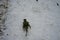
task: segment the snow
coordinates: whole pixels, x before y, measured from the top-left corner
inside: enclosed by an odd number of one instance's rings
[[[7,13],[8,15],[7,14],[7,19],[5,23],[7,27],[6,31],[5,32],[5,39],[3,40],[60,40],[60,6],[57,6],[56,2],[57,4],[57,1],[60,5],[60,0],[38,0],[38,2],[35,1],[37,0],[10,0],[10,5],[9,3],[10,6]],[[25,32],[23,32],[22,27],[23,18],[24,20],[26,18],[28,20],[31,26],[31,30],[30,28],[29,31],[27,38],[25,35]],[[9,35],[6,35],[7,34]]]

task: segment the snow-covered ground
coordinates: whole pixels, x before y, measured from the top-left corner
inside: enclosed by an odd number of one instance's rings
[[[5,32],[5,36],[4,40],[60,40],[60,5],[58,6],[57,7],[57,3],[60,4],[60,0],[37,0],[39,1],[33,0],[10,0],[10,4],[8,5],[10,5],[8,11],[7,15],[8,13],[7,18],[7,19],[5,23],[7,27],[6,31]],[[26,18],[28,20],[31,26],[31,29],[29,29],[29,32],[26,38],[25,33],[24,31],[23,33],[22,26],[23,19],[25,19]],[[8,35],[7,36],[7,34],[8,34]]]

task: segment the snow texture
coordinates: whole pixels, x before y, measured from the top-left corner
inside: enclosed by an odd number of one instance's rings
[[[3,40],[5,32],[4,34],[4,32],[6,28],[5,23],[6,18],[6,14],[8,6],[7,2],[8,4],[7,0],[0,0],[0,40]]]
[[[3,36],[5,36],[4,40],[60,40],[60,5],[58,6],[57,7],[57,3],[60,4],[60,0],[38,0],[38,2],[35,0],[10,0],[10,4],[8,5],[10,5],[8,11],[7,15],[8,13],[7,18],[7,19],[5,23],[7,27],[6,32],[5,30],[5,35]],[[22,29],[22,25],[23,19],[25,19],[26,18],[28,20],[31,26],[31,29],[29,29],[29,33],[28,34],[26,38],[25,33]]]

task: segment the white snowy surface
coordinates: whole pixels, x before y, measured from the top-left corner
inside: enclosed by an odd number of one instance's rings
[[[60,0],[38,0],[38,2],[35,1],[37,0],[10,0],[10,5],[9,3],[10,6],[8,10],[8,11],[7,15],[8,13],[7,18],[5,25],[6,23],[7,28],[5,32],[5,39],[3,40],[60,40],[60,6],[57,6],[56,2],[57,4],[57,1],[60,5]],[[29,32],[27,37],[25,37],[25,32],[23,32],[22,27],[23,18],[24,20],[26,18],[28,20],[31,26],[31,29],[29,29]],[[8,35],[9,36],[6,35],[7,33]]]

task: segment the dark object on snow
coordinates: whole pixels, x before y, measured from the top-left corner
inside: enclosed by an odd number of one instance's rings
[[[6,28],[3,28],[3,30],[6,30]]]
[[[1,28],[0,30],[0,34],[2,32]]]
[[[31,27],[29,23],[25,18],[23,21],[23,30],[26,31],[26,37],[28,32],[28,27],[32,28]]]
[[[6,34],[7,36],[9,35],[7,34]]]
[[[39,0],[35,0],[37,1]]]
[[[58,2],[57,5],[58,6],[59,6]]]

